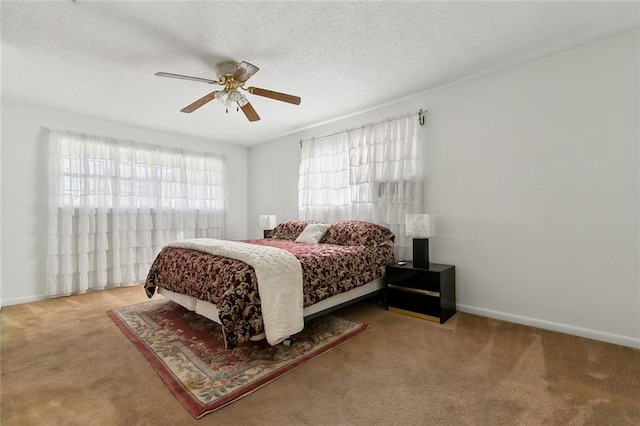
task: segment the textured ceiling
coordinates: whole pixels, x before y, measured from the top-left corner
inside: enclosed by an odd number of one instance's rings
[[[2,94],[4,98],[177,133],[249,146],[276,138],[312,125],[380,106],[408,96],[490,70],[508,66],[639,26],[640,3],[594,2],[200,2],[45,1],[1,1]],[[190,114],[180,113],[180,109],[215,89],[204,83],[155,77],[154,72],[161,71],[214,79],[213,63],[228,59],[251,62],[261,69],[247,84],[301,96],[299,107],[247,94],[262,120],[251,124],[235,109],[226,114],[223,105],[214,101]]]

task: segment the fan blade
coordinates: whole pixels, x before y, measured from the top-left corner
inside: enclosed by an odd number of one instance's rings
[[[196,77],[188,76],[177,74],[162,72],[158,72],[154,74],[157,76],[173,78],[189,80],[208,83],[211,84],[220,84],[215,80],[213,80]]]
[[[245,82],[256,73],[259,71],[259,68],[247,62],[242,61],[238,66],[233,76],[235,81],[243,83]]]
[[[248,119],[251,122],[260,120],[259,116],[253,107],[248,101],[245,105],[241,106],[241,108]]]
[[[276,100],[293,104],[298,105],[301,103],[301,98],[296,96],[286,94],[272,91],[260,88],[252,87],[248,88],[249,93],[264,97],[270,98]]]
[[[197,100],[191,104],[181,110],[181,112],[188,113],[190,113],[201,107],[215,98],[217,91],[214,91],[203,97]]]

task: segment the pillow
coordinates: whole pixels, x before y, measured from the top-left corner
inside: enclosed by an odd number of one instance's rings
[[[317,244],[324,235],[330,225],[326,224],[318,223],[314,223],[306,226],[302,233],[298,236],[295,242]]]
[[[271,238],[275,238],[289,240],[295,240],[303,231],[307,225],[311,223],[310,221],[294,220],[289,221],[285,221],[277,225],[269,234]]]
[[[376,247],[383,244],[389,240],[393,241],[395,236],[390,230],[382,226],[373,223],[360,221],[348,220],[332,223],[321,241],[323,243],[350,246],[367,246]]]

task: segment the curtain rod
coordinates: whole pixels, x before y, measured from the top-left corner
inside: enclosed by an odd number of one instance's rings
[[[226,158],[225,154],[220,154],[213,152],[202,151],[194,149],[177,147],[169,145],[165,145],[121,138],[83,132],[46,126],[42,126],[40,127],[54,134],[62,134],[76,137],[91,138],[102,140],[106,140],[112,143],[134,145],[154,151],[158,149],[175,153],[222,158]]]
[[[380,121],[367,123],[356,127],[352,127],[345,130],[326,135],[319,136],[318,138],[322,138],[334,136],[341,134],[350,132],[350,131],[367,127],[373,126],[404,117],[409,116],[415,113],[414,111],[408,113],[400,115],[387,118]],[[422,127],[425,123],[425,116],[428,110],[420,109],[417,113],[419,123]],[[300,139],[299,143],[300,147],[301,147],[304,140]],[[316,139],[315,137],[306,140]]]

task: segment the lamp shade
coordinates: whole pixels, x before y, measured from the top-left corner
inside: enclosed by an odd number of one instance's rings
[[[406,214],[406,235],[415,238],[429,238],[435,235],[435,216],[431,214]]]
[[[260,215],[259,217],[260,225],[263,230],[270,230],[276,227],[276,215]]]

